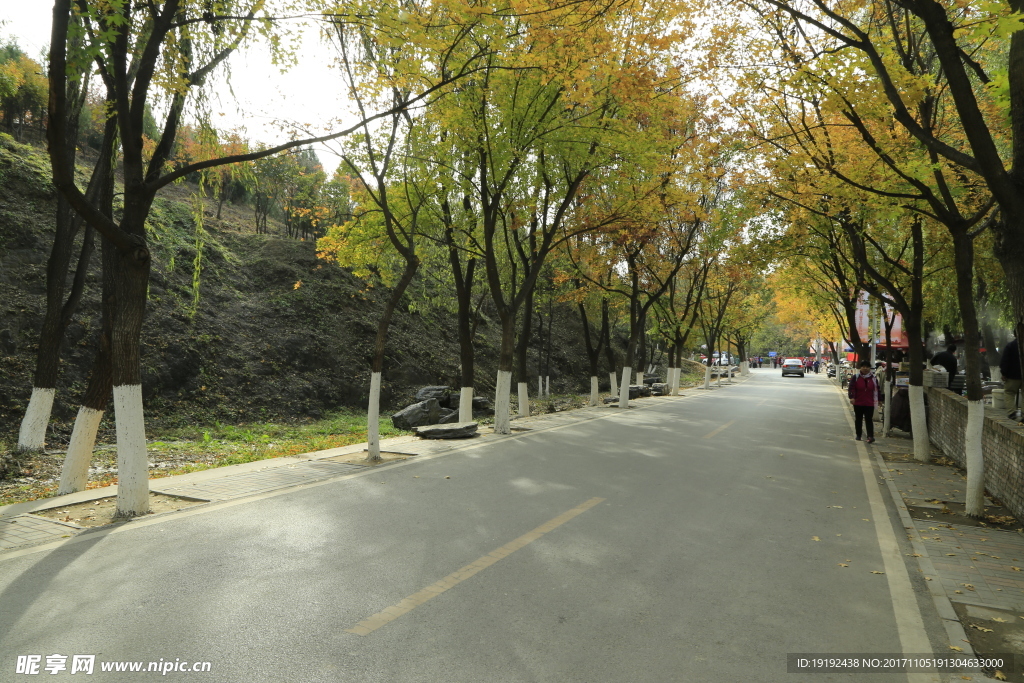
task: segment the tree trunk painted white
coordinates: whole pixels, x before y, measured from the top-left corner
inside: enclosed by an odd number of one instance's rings
[[[618,407],[623,409],[628,408],[629,400],[629,383],[628,379],[632,376],[632,368],[627,366],[623,368],[622,375],[623,379],[619,388],[619,398]]]
[[[367,417],[367,442],[368,460],[376,461],[381,459],[380,448],[379,415],[381,372],[372,372]]]
[[[546,398],[551,396],[550,385],[550,376],[545,376],[545,394]]]
[[[511,371],[503,371],[499,370],[497,374],[495,396],[495,409],[494,432],[497,434],[511,434],[510,421],[510,417]]]
[[[673,382],[673,395],[678,396],[680,393],[681,378],[681,374],[682,368],[678,366],[675,370]]]
[[[615,371],[609,371],[610,389],[610,394],[614,396],[618,393],[618,387],[617,376]]]
[[[538,391],[537,395],[539,399],[540,398],[544,397],[544,385],[543,376],[538,375]]]
[[[644,383],[644,378],[642,370],[638,369],[636,375],[636,380],[635,384],[641,387]]]
[[[62,468],[60,483],[57,492],[58,496],[85,490],[88,480],[88,471],[92,456],[99,425],[105,412],[81,406],[76,419],[67,453]]]
[[[118,489],[115,517],[132,517],[146,514],[149,510],[148,464],[145,433],[141,384],[113,386],[113,393],[117,441]]]
[[[997,382],[1002,381],[1001,370],[999,366],[989,366],[990,372],[990,376],[992,381]]]
[[[983,401],[968,401],[968,416],[964,442],[966,457],[967,480],[966,503],[966,514],[972,517],[979,518],[984,516],[984,500],[985,478],[984,463],[982,445],[982,437],[985,413]]]
[[[709,391],[710,387],[711,366],[709,365],[705,367],[704,389]]]
[[[518,386],[519,408],[518,413],[519,417],[529,417],[530,413],[530,409],[528,393],[528,384],[525,382],[519,382]]]
[[[716,380],[717,386],[719,389],[722,385],[722,370],[720,365],[717,369],[716,376]]]
[[[930,444],[927,426],[924,399],[924,387],[911,385],[908,389],[911,414],[913,445],[915,458],[922,462],[930,462]]]
[[[892,388],[890,380],[885,380],[883,389],[885,401],[883,407],[883,424],[882,435],[888,437],[891,427],[891,418]]]
[[[591,406],[595,406],[599,405],[599,381],[597,376],[593,375],[590,379],[590,383],[591,387],[589,405]]]
[[[55,388],[33,388],[28,406],[22,421],[19,433],[18,450],[27,451],[42,451],[44,447],[46,430],[50,417],[55,394]]]
[[[469,422],[473,421],[472,401],[474,393],[474,387],[462,387],[460,392],[459,411],[459,422]]]

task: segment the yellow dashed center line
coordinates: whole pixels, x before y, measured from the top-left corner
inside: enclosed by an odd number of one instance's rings
[[[595,497],[539,526],[527,533],[454,572],[435,583],[391,606],[369,617],[346,631],[361,636],[365,636],[474,575],[541,537],[606,499]]]
[[[711,432],[701,438],[708,439],[712,438],[729,427],[734,424],[735,420],[733,420],[722,425]]]

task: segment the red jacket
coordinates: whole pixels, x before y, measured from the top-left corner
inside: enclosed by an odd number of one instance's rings
[[[850,380],[848,390],[849,398],[853,400],[854,405],[861,406],[877,406],[878,402],[882,399],[882,392],[880,384],[873,374],[862,375],[858,373]]]

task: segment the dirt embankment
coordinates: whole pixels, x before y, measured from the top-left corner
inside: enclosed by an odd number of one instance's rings
[[[314,244],[272,235],[254,235],[251,208],[226,204],[221,220],[214,219],[215,204],[207,202],[202,232],[198,232],[189,202],[193,187],[185,184],[171,187],[157,199],[151,218],[150,233],[154,257],[143,343],[143,383],[148,421],[177,422],[237,422],[275,417],[315,417],[340,406],[360,406],[366,400],[373,337],[387,291],[369,287],[348,272],[317,259]],[[13,441],[30,394],[35,350],[45,304],[45,270],[50,246],[55,198],[44,153],[38,148],[17,145],[5,136],[0,137],[0,398],[0,440]],[[454,298],[423,280],[393,318],[382,396],[385,405],[396,406],[408,400],[417,386],[440,383],[458,385],[459,360],[454,314],[440,303]],[[67,334],[49,447],[62,447],[86,384],[99,327],[99,250],[93,259],[81,308]],[[583,391],[589,388],[580,324],[572,306],[556,306],[551,360],[553,391]],[[477,387],[481,393],[494,386],[499,328],[485,304],[477,336]],[[531,366],[541,351],[531,350]]]

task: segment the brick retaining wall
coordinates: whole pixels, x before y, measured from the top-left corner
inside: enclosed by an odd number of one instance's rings
[[[997,409],[986,407],[982,439],[983,455],[985,463],[985,487],[988,493],[1002,501],[1018,520],[1024,521],[1024,428],[1005,417],[1009,409]],[[961,467],[966,467],[964,441],[967,417],[967,399],[943,388],[925,387],[928,406],[928,425],[930,440]]]

